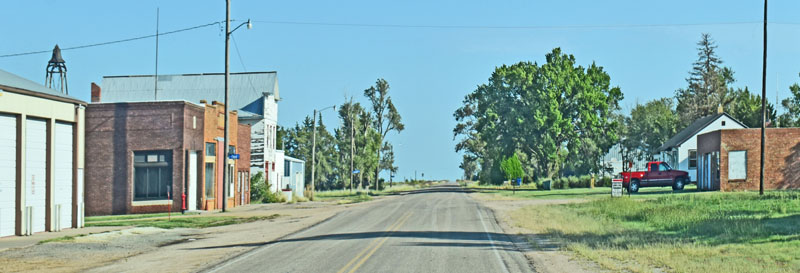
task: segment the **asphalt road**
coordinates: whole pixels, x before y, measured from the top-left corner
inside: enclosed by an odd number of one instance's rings
[[[209,269],[208,272],[434,272],[532,272],[529,262],[497,224],[491,211],[470,198],[455,183],[410,193],[403,196],[346,211],[322,223],[277,241],[267,243],[255,242],[261,246]],[[220,247],[235,247],[236,245],[221,245]]]

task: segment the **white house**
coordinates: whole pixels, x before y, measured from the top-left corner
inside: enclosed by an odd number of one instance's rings
[[[675,169],[689,172],[690,180],[696,183],[697,179],[697,166],[698,162],[697,149],[697,136],[705,133],[723,129],[733,129],[748,128],[746,126],[729,115],[725,113],[722,113],[708,116],[698,119],[674,136],[665,142],[658,150],[658,158],[666,162]]]
[[[305,161],[284,155],[282,150],[278,150],[277,153],[278,158],[283,158],[282,162],[278,163],[279,170],[282,172],[282,178],[278,180],[270,185],[272,191],[277,191],[288,188],[291,189],[293,194],[300,197],[304,197],[305,183]]]
[[[279,93],[277,72],[270,72],[256,72],[230,73],[229,82],[230,103],[231,109],[238,111],[239,122],[251,125],[251,175],[263,170],[272,185],[283,177],[278,165],[284,160],[277,155],[276,144]],[[129,102],[183,100],[198,103],[202,100],[224,102],[224,73],[204,73],[195,74],[158,75],[156,92],[156,84],[154,75],[112,76],[103,76],[102,89],[92,90],[92,102]]]

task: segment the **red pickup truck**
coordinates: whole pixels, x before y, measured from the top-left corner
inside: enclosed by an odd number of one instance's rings
[[[625,172],[620,173],[623,179],[623,186],[628,188],[629,192],[638,192],[639,188],[644,187],[655,187],[672,186],[673,190],[682,190],[685,184],[689,183],[689,177],[687,172],[683,171],[673,170],[667,163],[659,161],[647,162],[647,171]]]

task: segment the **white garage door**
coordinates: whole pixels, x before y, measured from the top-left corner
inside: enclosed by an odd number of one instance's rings
[[[16,224],[15,210],[16,202],[16,196],[15,192],[16,186],[16,146],[17,142],[16,135],[16,117],[8,115],[0,115],[0,237],[14,235]]]
[[[45,209],[46,201],[46,171],[47,143],[46,139],[47,125],[46,121],[35,119],[26,119],[26,126],[25,151],[25,176],[26,190],[25,207],[32,207],[31,224],[31,232],[40,232],[45,231],[45,225],[46,213]]]
[[[58,228],[69,228],[72,224],[73,162],[73,125],[65,123],[56,123],[55,128],[55,135],[54,172],[55,176],[54,180],[55,184],[54,198],[55,204],[54,213],[60,213],[56,219],[59,220]]]

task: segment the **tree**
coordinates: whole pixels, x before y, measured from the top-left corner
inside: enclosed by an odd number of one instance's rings
[[[624,148],[632,153],[630,157],[640,159],[650,159],[650,156],[656,153],[659,147],[670,138],[676,134],[680,125],[680,118],[675,111],[672,98],[662,98],[647,102],[644,105],[638,104],[632,109],[630,117],[626,119],[626,134],[622,144]]]
[[[717,46],[708,33],[702,33],[701,40],[697,43],[698,59],[694,62],[689,78],[686,79],[688,86],[687,88],[677,90],[675,96],[677,100],[677,110],[685,126],[697,119],[710,115],[716,114],[719,107],[725,107],[733,100],[727,86],[734,82],[733,71],[727,67],[722,67],[723,61],[717,56],[715,51]]]
[[[479,180],[483,183],[496,183],[502,180],[503,175],[499,164],[503,159],[517,153],[522,158],[521,163],[530,166],[530,170],[534,175],[549,178],[558,172],[567,157],[589,152],[586,157],[599,161],[600,156],[618,139],[614,131],[615,123],[612,113],[618,109],[622,94],[619,88],[610,86],[610,76],[594,63],[585,68],[576,64],[574,56],[562,53],[559,47],[546,55],[546,63],[541,65],[529,62],[521,62],[510,66],[504,65],[495,69],[487,84],[479,85],[477,89],[465,97],[464,106],[458,109],[454,115],[458,123],[453,133],[464,138],[457,146],[457,150],[466,148],[475,149],[481,159]],[[476,138],[481,141],[470,141]]]
[[[789,87],[792,96],[786,98],[781,101],[781,106],[784,108],[785,112],[778,117],[778,125],[781,127],[800,127],[800,86],[796,83]]]
[[[762,100],[760,95],[749,92],[748,88],[746,87],[743,89],[739,89],[730,92],[733,99],[731,103],[726,107],[726,112],[739,121],[743,123],[748,127],[753,128],[757,128],[761,127],[762,121]],[[767,119],[768,123],[776,120],[776,111],[774,107],[771,103],[767,102]]]
[[[505,176],[506,180],[512,180],[516,178],[520,178],[520,179],[524,177],[524,175],[521,164],[516,154],[515,154],[510,157],[504,160],[501,164],[501,168]]]
[[[388,94],[390,88],[388,82],[383,79],[378,79],[374,85],[364,91],[364,96],[370,100],[374,116],[373,127],[378,132],[378,144],[380,148],[376,149],[376,159],[382,160],[381,155],[382,150],[387,149],[384,147],[384,141],[387,134],[392,131],[399,133],[404,129],[404,125],[401,120],[401,117]],[[379,181],[379,175],[382,170],[388,170],[388,168],[383,168],[385,164],[379,164],[375,171],[376,191],[378,188],[377,181]]]

